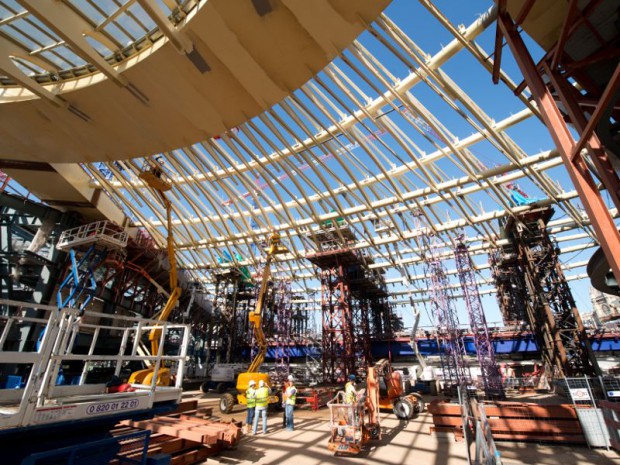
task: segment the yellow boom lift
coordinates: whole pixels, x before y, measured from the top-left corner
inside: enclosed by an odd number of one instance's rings
[[[146,171],[142,171],[139,176],[145,183],[155,191],[161,200],[166,210],[167,222],[167,249],[170,266],[169,279],[171,293],[164,307],[154,318],[162,322],[167,321],[172,311],[176,305],[181,295],[181,289],[178,285],[176,262],[174,243],[171,214],[172,205],[165,193],[172,188],[171,184],[162,178],[163,171],[158,167]],[[151,385],[154,374],[155,366],[150,367],[132,373],[129,379],[129,383],[136,384]],[[153,328],[149,334],[149,338],[151,345],[151,355],[157,356],[159,352],[159,344],[162,330],[159,328]],[[171,380],[170,369],[162,366],[158,371],[156,383],[157,386],[169,386]]]
[[[254,380],[257,384],[262,379],[268,387],[272,387],[270,377],[268,373],[259,373],[258,370],[264,361],[267,349],[267,344],[262,327],[262,315],[267,297],[270,275],[271,277],[270,269],[273,258],[276,254],[284,253],[288,251],[280,242],[280,236],[277,232],[270,235],[265,264],[263,270],[261,284],[258,295],[255,309],[249,313],[249,321],[253,328],[254,334],[258,348],[258,352],[252,361],[247,371],[238,375],[236,388],[237,392],[236,399],[229,393],[223,395],[220,401],[220,410],[224,413],[230,413],[235,402],[242,404],[247,404],[245,393],[248,387],[250,380]],[[278,403],[278,396],[269,396],[269,403]]]

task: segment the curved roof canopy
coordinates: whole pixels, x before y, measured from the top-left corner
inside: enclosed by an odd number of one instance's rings
[[[431,0],[396,0],[383,14],[378,12],[389,2],[272,0],[242,2],[251,28],[279,27],[304,39],[309,59],[289,69],[293,57],[279,52],[293,45],[271,36],[267,49],[251,42],[248,31],[223,20],[232,40],[204,39],[205,48],[198,47],[211,70],[201,74],[188,55],[182,55],[169,43],[159,48],[155,42],[146,53],[151,55],[121,73],[150,101],[145,103],[129,89],[109,80],[60,95],[88,115],[105,111],[106,118],[84,120],[41,99],[0,105],[0,123],[24,129],[6,143],[0,156],[15,152],[34,129],[25,123],[34,121],[58,134],[67,130],[66,121],[94,128],[66,143],[67,160],[79,158],[93,188],[103,188],[137,224],[145,226],[162,245],[165,238],[165,215],[158,198],[137,176],[147,166],[162,168],[172,180],[173,223],[180,264],[199,280],[210,282],[213,269],[260,265],[263,244],[271,232],[278,231],[290,253],[278,255],[276,276],[294,280],[296,290],[311,292],[318,287],[316,270],[305,256],[318,251],[314,236],[327,225],[341,224],[355,249],[367,257],[370,268],[383,272],[394,296],[424,295],[420,237],[432,236],[441,256],[450,261],[456,236],[465,236],[483,284],[489,283],[487,256],[490,246],[502,242],[498,220],[529,208],[522,199],[538,200],[537,205],[555,205],[556,214],[549,224],[564,254],[579,254],[597,242],[547,132],[525,91],[514,96],[521,80],[510,58],[503,59],[500,86],[491,83],[495,11],[491,1],[485,4],[489,11],[471,11],[465,3],[449,19]],[[135,128],[117,133],[107,125],[115,116],[136,118],[134,124],[160,124],[159,96],[173,108],[165,120],[185,137],[183,144],[166,132]],[[198,45],[196,23],[212,21],[207,10],[211,4],[220,18],[226,18],[226,0],[211,0],[200,9],[188,10],[186,16],[195,15],[182,30]],[[56,135],[45,132],[28,150],[34,159],[44,159],[42,146],[52,146],[50,158],[62,152]],[[221,96],[209,84],[219,71],[226,72]],[[258,79],[248,79],[230,69],[246,69],[252,61]],[[227,62],[227,54],[246,51],[248,62]],[[312,16],[308,10],[328,7],[339,14]],[[350,33],[335,40],[329,31],[347,25]],[[95,88],[114,97],[104,102],[96,94],[79,101]],[[359,8],[370,3],[374,9],[365,13],[346,12],[346,7]],[[254,5],[269,5],[271,10],[262,17]],[[573,261],[566,269],[584,267],[586,256],[583,262]],[[89,137],[105,137],[103,149]],[[222,113],[212,112],[220,96]],[[237,95],[233,100],[224,96],[225,91]],[[12,121],[3,107],[11,106]],[[281,78],[274,79],[273,70],[280,70]],[[65,111],[57,120],[51,114]]]
[[[389,4],[389,0],[318,0],[310,2],[301,0],[203,0],[99,2],[92,0],[0,0],[0,136],[0,158],[54,162],[108,161],[148,155],[185,146],[219,134],[272,107],[326,66],[345,47]],[[33,131],[41,136],[32,139]]]

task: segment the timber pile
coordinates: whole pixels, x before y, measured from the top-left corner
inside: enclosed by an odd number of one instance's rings
[[[574,407],[568,404],[556,405],[543,405],[528,403],[498,402],[493,404],[485,404],[485,411],[493,436],[496,441],[506,440],[528,442],[558,442],[585,443],[585,438]],[[459,405],[444,402],[432,401],[428,408],[429,412],[433,414],[433,426],[432,431],[462,431],[461,409]]]
[[[227,423],[208,419],[212,413],[210,408],[197,409],[197,401],[183,402],[176,411],[167,415],[157,416],[149,420],[136,421],[128,420],[122,422],[110,433],[116,437],[141,430],[148,430],[152,432],[148,447],[147,456],[151,457],[160,454],[168,454],[172,456],[172,465],[190,465],[200,462],[224,449],[232,448],[238,443],[241,437],[241,423]],[[144,446],[134,441],[121,442],[121,456],[131,459],[141,458]],[[109,465],[115,465],[119,462],[112,461]]]

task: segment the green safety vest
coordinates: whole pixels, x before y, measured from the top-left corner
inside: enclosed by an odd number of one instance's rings
[[[266,387],[261,387],[256,390],[256,407],[265,407],[268,405],[269,393],[269,389]]]
[[[254,408],[256,405],[256,389],[249,387],[246,391],[246,403],[248,408]]]
[[[356,395],[356,393],[354,385],[352,382],[348,382],[345,386],[345,403],[351,404],[355,403]]]
[[[286,403],[287,404],[291,405],[295,405],[296,399],[296,395],[297,389],[293,386],[288,386],[285,392],[287,396]]]

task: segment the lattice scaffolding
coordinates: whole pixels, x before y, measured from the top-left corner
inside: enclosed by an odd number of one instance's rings
[[[489,253],[489,261],[491,268],[491,274],[497,290],[496,296],[503,321],[506,326],[520,326],[528,320],[526,306],[526,296],[527,296],[523,274],[519,269],[516,254],[506,248],[503,250],[494,250]]]
[[[310,232],[309,236],[317,244],[318,252],[307,255],[307,259],[319,268],[321,284],[322,335],[322,359],[324,382],[343,382],[349,374],[362,373],[367,367],[371,359],[369,340],[370,320],[368,313],[376,310],[370,302],[387,298],[386,286],[382,274],[370,269],[368,265],[373,263],[371,258],[363,255],[348,246],[356,240],[353,232],[341,218],[336,221],[323,224],[321,229]],[[387,326],[383,319],[386,315],[379,315],[381,328]],[[391,320],[391,315],[386,316]]]
[[[273,337],[275,344],[275,369],[276,377],[275,382],[283,383],[290,372],[290,345],[292,341],[292,318],[291,285],[290,280],[281,280],[275,284],[273,311],[275,320],[275,324]]]
[[[465,361],[465,347],[462,334],[459,327],[459,320],[450,291],[450,284],[445,267],[439,255],[439,251],[442,247],[434,233],[421,235],[421,250],[425,266],[425,274],[428,284],[428,291],[430,295],[430,306],[436,321],[439,334],[443,341],[443,349],[440,353],[441,361],[444,377],[444,390],[449,391],[455,390],[459,386],[463,386],[469,383],[471,378],[468,367]]]
[[[556,377],[599,376],[600,371],[569,286],[562,270],[559,258],[559,247],[549,236],[546,226],[555,211],[549,207],[529,210],[514,217],[508,218],[504,226],[504,234],[512,242],[506,253],[515,253],[517,263],[525,281],[527,314],[530,325],[537,338],[547,373]]]
[[[476,280],[474,264],[471,258],[468,246],[460,239],[454,251],[455,261],[465,303],[467,308],[477,356],[479,362],[485,394],[488,398],[501,398],[505,397],[500,373],[489,332]]]
[[[328,382],[339,383],[343,382],[348,374],[355,373],[355,352],[352,313],[350,305],[350,290],[347,282],[342,278],[344,274],[343,265],[321,269],[320,274],[322,294],[321,299],[322,323],[322,364],[324,381]]]

